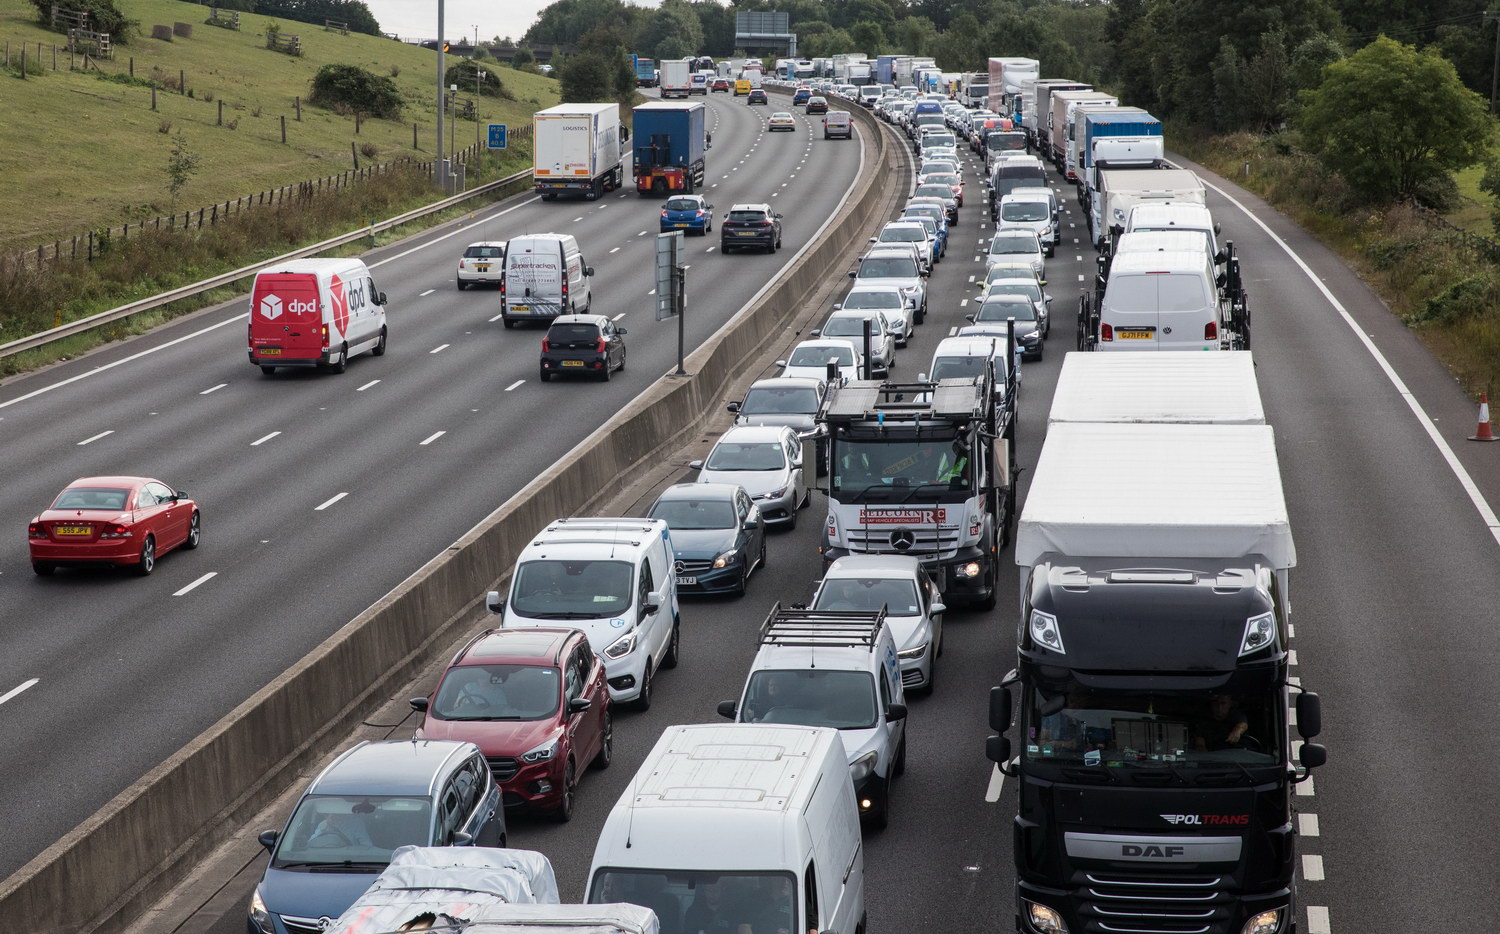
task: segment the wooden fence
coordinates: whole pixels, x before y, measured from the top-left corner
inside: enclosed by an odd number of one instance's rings
[[[240,30],[240,11],[224,11],[214,7],[210,7],[210,16],[204,23],[234,30]]]
[[[1500,264],[1500,240],[1475,234],[1456,225],[1436,211],[1420,204],[1412,203],[1411,207],[1415,215],[1429,226],[1445,230],[1457,234],[1465,244],[1487,258],[1490,262]]]
[[[267,32],[267,48],[272,50],[299,57],[303,54],[299,35],[286,35],[279,32]]]

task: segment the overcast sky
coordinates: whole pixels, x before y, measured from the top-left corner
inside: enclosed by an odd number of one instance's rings
[[[444,13],[446,38],[456,41],[464,36],[472,40],[477,25],[479,40],[484,41],[498,36],[519,39],[536,20],[541,10],[550,5],[551,0],[445,0]],[[384,32],[396,34],[404,38],[437,38],[437,0],[364,0]],[[628,0],[638,5],[659,6],[659,0]]]

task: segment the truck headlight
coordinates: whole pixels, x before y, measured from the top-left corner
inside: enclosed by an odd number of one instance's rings
[[[1276,934],[1281,928],[1281,921],[1284,910],[1279,908],[1261,912],[1249,919],[1241,930],[1241,934]]]
[[[1244,656],[1253,653],[1270,645],[1275,641],[1275,632],[1274,619],[1271,614],[1263,614],[1247,620],[1239,656]]]
[[[1068,929],[1060,914],[1050,907],[1032,902],[1027,902],[1027,918],[1032,930],[1040,934],[1068,934]]]
[[[852,781],[857,784],[866,779],[873,771],[878,758],[878,751],[872,751],[856,759],[850,766],[850,772]]]
[[[249,908],[249,918],[252,924],[256,925],[258,929],[269,934],[275,930],[258,886],[253,893]]]
[[[712,565],[713,569],[722,569],[731,563],[734,559],[737,553],[737,549],[731,549],[716,557]]]
[[[556,737],[538,746],[521,755],[520,759],[525,763],[530,764],[551,760],[556,754],[559,747],[560,737]]]
[[[978,578],[982,572],[979,562],[969,562],[959,566],[955,570],[956,576],[963,578]]]
[[[1033,609],[1029,621],[1029,626],[1031,637],[1037,644],[1061,654],[1066,654],[1056,616]]]
[[[631,653],[635,647],[637,636],[637,631],[633,630],[610,645],[604,650],[603,654],[612,659],[620,659]]]

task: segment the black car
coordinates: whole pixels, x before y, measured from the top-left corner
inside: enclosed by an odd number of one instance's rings
[[[733,593],[743,596],[750,573],[764,564],[766,553],[764,526],[758,509],[742,486],[724,483],[681,483],[665,489],[647,514],[649,518],[665,520],[670,529],[675,560],[674,571],[678,593]]]
[[[721,252],[727,253],[732,249],[743,247],[757,247],[773,254],[781,245],[782,239],[781,214],[772,211],[769,204],[736,204],[731,207],[721,227]]]
[[[809,114],[822,113],[827,113],[829,109],[826,98],[819,96],[813,96],[806,102],[805,113]]]
[[[626,350],[623,340],[626,330],[615,326],[608,316],[589,314],[560,315],[553,320],[542,343],[540,362],[540,380],[545,383],[555,374],[588,374],[605,381],[609,380],[613,371],[625,369]]]
[[[768,98],[766,92],[760,88],[754,88],[749,93],[747,99],[747,105],[756,105],[754,104],[768,105]]]

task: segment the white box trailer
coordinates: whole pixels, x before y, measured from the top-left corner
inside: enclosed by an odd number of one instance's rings
[[[1066,172],[1066,159],[1068,148],[1068,131],[1071,111],[1076,107],[1085,104],[1097,106],[1118,106],[1118,99],[1108,93],[1092,90],[1070,90],[1053,92],[1049,97],[1050,114],[1047,119],[1048,135],[1048,149],[1052,161],[1059,172]]]
[[[1284,592],[1296,558],[1271,427],[1266,425],[1058,423],[1049,428],[1015,533],[1015,555],[1023,599],[1033,567],[1050,557],[1179,558],[1263,558],[1275,572]],[[1154,364],[1165,355],[1151,355]]]
[[[1020,94],[1028,83],[1035,83],[1039,74],[1039,60],[1021,57],[991,57],[987,59],[988,95],[989,109],[997,113],[1008,115],[1014,112],[1012,97]]]
[[[604,192],[617,189],[623,185],[622,144],[624,135],[618,103],[563,103],[534,113],[533,119],[534,187],[547,199],[566,192],[579,194],[592,201]]]
[[[1091,209],[1090,226],[1096,247],[1102,247],[1112,234],[1121,233],[1132,209],[1136,204],[1153,203],[1206,204],[1206,190],[1202,181],[1191,170],[1158,168],[1104,170],[1097,172],[1098,188],[1091,192]]]
[[[676,97],[687,98],[691,91],[692,62],[684,58],[683,60],[663,60],[660,64],[660,96],[664,99]]]
[[[1055,389],[1047,425],[1079,423],[1146,423],[1258,425],[1266,423],[1251,351],[1168,354],[1105,354],[1073,351],[1067,354]]]

